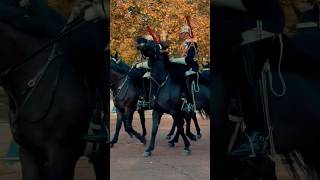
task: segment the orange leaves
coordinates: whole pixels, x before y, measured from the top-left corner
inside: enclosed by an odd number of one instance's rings
[[[185,22],[185,16],[187,15],[191,17],[191,22],[194,34],[197,39],[199,47],[199,61],[203,58],[210,58],[210,0],[146,0],[142,1],[128,0],[111,0],[111,51],[113,52],[118,51],[121,58],[130,63],[136,62],[140,55],[138,51],[136,50],[134,41],[137,36],[148,35],[146,28],[148,24],[162,40],[166,37],[166,39],[170,45],[169,52],[170,50],[170,56],[179,56],[179,47],[182,42],[179,36],[180,31]]]

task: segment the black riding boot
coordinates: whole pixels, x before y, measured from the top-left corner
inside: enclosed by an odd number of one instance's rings
[[[138,99],[137,106],[137,110],[141,110],[143,107],[144,97],[144,93],[143,78],[142,80],[138,82]]]
[[[196,73],[192,74],[191,74],[187,76],[186,77],[186,83],[187,89],[186,93],[187,103],[187,109],[186,109],[188,113],[192,112],[193,110],[194,112],[196,107],[194,107],[195,103],[193,100],[193,95],[191,95],[195,92],[192,92],[192,84],[195,83],[196,83],[196,79],[197,75]]]
[[[264,150],[267,143],[266,138],[267,134],[265,130],[264,114],[260,91],[261,90],[258,83],[258,78],[261,71],[255,67],[258,67],[258,63],[265,59],[264,54],[251,57],[247,54],[254,54],[255,50],[254,46],[247,45],[242,47],[241,52],[246,58],[243,59],[238,66],[239,67],[243,66],[243,70],[239,71],[237,74],[236,80],[241,83],[238,84],[241,105],[241,109],[246,129],[241,138],[240,145],[230,154],[234,156],[248,157],[252,157],[265,154]]]

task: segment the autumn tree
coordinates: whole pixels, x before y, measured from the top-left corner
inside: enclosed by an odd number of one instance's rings
[[[185,16],[191,16],[191,22],[196,41],[198,42],[199,48],[199,59],[200,61],[204,59],[209,60],[210,56],[210,0],[146,0],[142,1],[132,0],[111,0],[111,21],[110,28],[111,34],[111,42],[110,47],[113,54],[116,50],[122,59],[129,63],[137,62],[140,55],[135,46],[135,38],[138,36],[143,36],[148,34],[147,29],[148,24],[152,28],[162,40],[166,36],[166,41],[170,44],[169,53],[171,57],[180,55],[179,47],[182,41],[179,36],[180,31],[185,22]]]

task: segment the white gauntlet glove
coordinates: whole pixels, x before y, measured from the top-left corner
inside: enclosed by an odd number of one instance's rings
[[[169,59],[170,62],[174,63],[187,65],[185,61],[185,57],[180,57],[182,58],[173,58]]]
[[[148,62],[146,61],[144,62],[143,62],[136,64],[136,68],[141,68],[152,69],[148,66]]]

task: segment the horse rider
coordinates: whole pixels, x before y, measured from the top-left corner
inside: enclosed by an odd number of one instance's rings
[[[173,63],[183,64],[187,66],[187,71],[185,72],[186,80],[187,92],[186,90],[187,104],[187,111],[191,113],[191,110],[195,111],[196,110],[195,103],[193,98],[194,88],[192,88],[196,86],[199,67],[198,63],[197,62],[198,46],[197,42],[194,38],[192,31],[192,29],[189,23],[186,23],[182,28],[180,33],[181,39],[182,37],[184,41],[181,45],[181,57],[177,58],[170,58],[169,61]]]
[[[144,69],[144,73],[141,80],[141,85],[139,89],[139,93],[140,95],[138,103],[138,108],[142,107],[144,108],[149,106],[147,105],[151,102],[148,103],[147,101],[150,100],[149,94],[150,88],[146,87],[150,84],[151,73],[150,72],[151,69],[148,64],[148,59],[147,59],[143,56],[141,56],[141,62],[137,63],[134,67],[140,69]],[[148,41],[153,41],[153,39],[151,35],[147,35],[143,37],[143,38]]]
[[[96,59],[89,64],[96,69],[85,73],[89,82],[89,86],[96,90],[92,90],[96,97],[96,106],[92,109],[95,113],[92,122],[99,125],[104,124],[106,127],[109,111],[107,93],[108,92],[106,79],[107,75],[107,68],[105,59],[108,57],[106,48],[109,42],[108,31],[106,21],[96,21],[92,23],[91,22],[102,14],[108,16],[103,12],[103,8],[98,5],[98,1],[86,0],[79,1],[73,7],[68,6],[67,12],[69,12],[69,19],[58,13],[51,7],[47,4],[55,5],[55,1],[39,0],[0,0],[0,20],[6,22],[23,31],[37,37],[46,38],[53,41],[63,30],[68,28],[69,23],[76,19],[80,19],[86,22],[90,29],[90,30],[98,32],[93,32],[91,37],[73,38],[73,33],[69,34],[59,41],[59,50],[63,51],[64,55],[77,66],[90,63],[77,62],[79,56],[83,54],[89,58],[87,59]],[[100,133],[100,131],[94,131],[93,134],[89,134],[86,138],[90,140],[101,136],[96,134]],[[104,28],[97,28],[99,23],[103,25]],[[102,109],[104,114],[103,119],[101,119],[101,113]],[[103,38],[99,37],[95,34],[103,34]],[[82,69],[86,69],[86,67],[81,67]],[[84,32],[79,28],[82,33]]]

